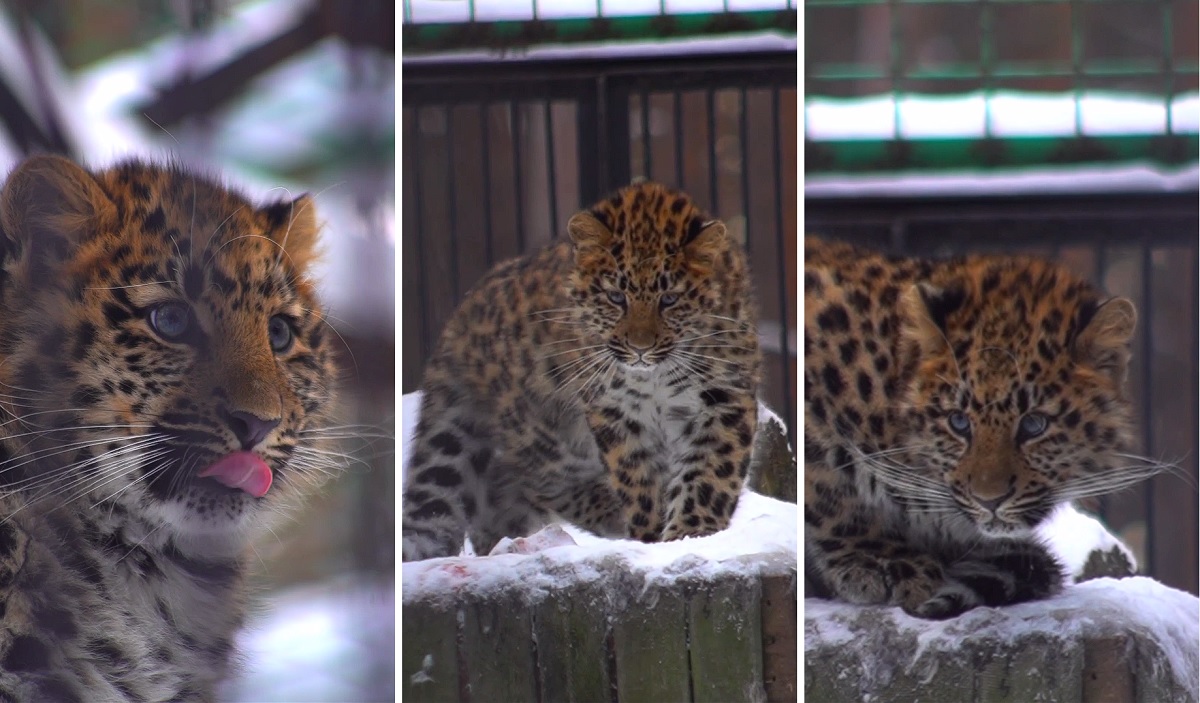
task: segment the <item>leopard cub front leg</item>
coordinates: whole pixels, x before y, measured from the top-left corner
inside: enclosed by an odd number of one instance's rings
[[[609,475],[610,484],[618,499],[628,536],[633,539],[649,543],[661,541],[663,525],[663,513],[659,494],[662,469],[661,459],[651,447],[644,446],[643,427],[637,420],[626,418],[620,407],[606,406],[589,411],[587,419]]]
[[[675,472],[667,485],[666,526],[663,535],[664,540],[713,534],[728,527],[747,476],[752,448],[753,432],[757,422],[757,402],[752,394],[716,388],[711,388],[700,394],[706,408],[682,426],[678,442],[679,448],[672,454],[672,468]]]

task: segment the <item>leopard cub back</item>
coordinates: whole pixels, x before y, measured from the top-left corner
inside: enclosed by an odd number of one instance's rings
[[[523,535],[558,517],[602,535],[657,541],[712,533],[727,526],[746,476],[756,418],[760,362],[749,273],[744,254],[723,225],[700,210],[688,196],[649,181],[627,187],[570,218],[567,237],[531,255],[499,265],[470,291],[446,327],[424,376],[422,406],[405,479],[403,527],[404,560],[457,555],[467,533],[477,553],[486,554],[500,537]]]
[[[1063,267],[1029,256],[977,256],[948,260],[892,258],[846,245],[808,238],[805,249],[805,459],[806,569],[827,594],[850,602],[896,604],[921,617],[946,617],[981,604],[995,605],[1047,597],[1063,587],[1062,567],[1033,532],[1059,504],[1122,488],[1153,474],[1162,465],[1132,456],[1132,406],[1124,385],[1137,313],[1128,299],[1108,297]]]
[[[210,701],[236,661],[233,638],[245,617],[249,543],[334,470],[323,442],[333,395],[333,355],[310,274],[318,230],[310,198],[257,206],[215,180],[177,166],[130,161],[92,172],[60,157],[38,156],[19,164],[0,188],[0,533],[0,701]]]

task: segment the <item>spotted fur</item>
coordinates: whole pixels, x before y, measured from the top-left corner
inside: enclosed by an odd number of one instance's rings
[[[486,554],[502,536],[521,536],[557,516],[605,536],[627,536],[650,542],[709,534],[727,527],[746,476],[757,412],[755,396],[761,370],[746,258],[719,221],[711,220],[685,195],[645,181],[626,188],[573,217],[568,224],[569,238],[524,258],[499,265],[470,292],[446,328],[425,374],[423,403],[404,487],[403,558],[409,560],[458,554],[467,532],[477,553]]]
[[[1105,299],[1098,290],[1060,266],[1031,257],[979,256],[943,261],[895,258],[810,237],[805,245],[805,484],[806,568],[828,595],[851,602],[896,604],[919,617],[949,617],[981,604],[996,605],[1049,597],[1063,586],[1062,566],[1031,532],[1061,502],[1114,490],[1146,477],[1156,467],[1126,453],[1133,442],[1130,398],[1123,389],[1136,317],[1134,306],[1124,298]]]
[[[244,619],[247,542],[327,472],[328,464],[317,460],[316,443],[331,396],[331,353],[313,286],[307,277],[318,229],[308,197],[258,208],[221,185],[178,167],[131,162],[91,173],[59,157],[40,156],[19,164],[0,190],[0,585],[0,701],[214,701],[216,683],[230,671],[235,632]],[[197,475],[203,468],[236,451],[253,452],[269,465],[275,483],[259,498]]]

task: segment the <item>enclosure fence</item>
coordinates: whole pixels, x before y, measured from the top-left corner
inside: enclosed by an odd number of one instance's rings
[[[581,60],[405,61],[402,70],[402,312],[404,322],[402,388],[415,391],[441,328],[466,291],[493,263],[540,247],[563,235],[566,220],[575,212],[641,176],[687,191],[701,207],[725,221],[749,252],[760,309],[760,333],[766,364],[763,399],[788,421],[794,439],[796,359],[797,127],[796,53],[768,51],[698,56],[613,57]]]

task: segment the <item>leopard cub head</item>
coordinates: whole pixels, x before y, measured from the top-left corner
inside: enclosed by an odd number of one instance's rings
[[[310,275],[319,229],[309,197],[258,207],[220,184],[176,166],[131,162],[92,173],[62,158],[42,156],[25,161],[10,176],[0,194],[0,242],[4,264],[0,280],[0,421],[7,462],[0,464],[0,490],[22,490],[32,496],[62,502],[81,500],[147,516],[183,539],[235,535],[260,523],[255,518],[295,504],[303,491],[330,473],[319,440],[332,399],[333,357],[326,323]]]
[[[680,361],[687,348],[720,326],[719,315],[729,316],[730,306],[739,304],[739,295],[732,289],[738,261],[732,254],[737,244],[731,240],[724,224],[701,211],[688,196],[647,180],[621,189],[608,198],[573,216],[567,226],[574,247],[575,267],[569,278],[568,289],[578,311],[580,326],[617,361],[627,368],[648,369],[669,359]]]
[[[908,392],[911,463],[927,475],[910,476],[908,483],[918,504],[929,505],[946,492],[955,508],[987,535],[1020,536],[1040,524],[1059,503],[1121,489],[1160,468],[1129,455],[1133,440],[1132,402],[1124,386],[1137,314],[1131,302],[1123,298],[1105,299],[1097,290],[1062,267],[1033,258],[983,257],[968,260],[953,279],[914,285],[902,299],[903,333],[915,372]]]

